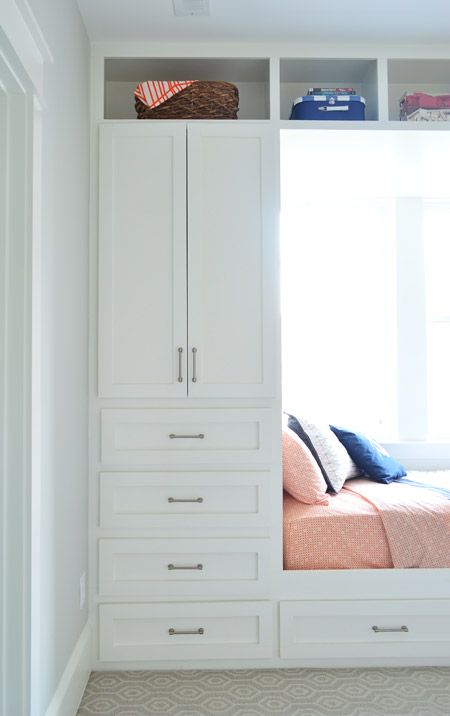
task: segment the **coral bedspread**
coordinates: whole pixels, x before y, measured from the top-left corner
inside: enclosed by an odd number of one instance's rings
[[[284,568],[290,570],[311,569],[450,568],[450,500],[429,489],[394,482],[387,485],[360,478],[346,481],[338,495],[330,495],[329,505],[305,505],[284,492]],[[450,471],[428,472],[408,472],[408,480],[450,488]]]

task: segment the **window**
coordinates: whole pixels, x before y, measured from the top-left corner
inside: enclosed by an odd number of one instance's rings
[[[439,181],[439,161],[429,181],[423,179],[421,160],[426,159],[428,173],[434,169],[429,152],[417,152],[417,142],[426,144],[427,139],[386,132],[288,130],[282,133],[281,245],[283,408],[295,412],[320,416],[330,422],[365,431],[382,441],[450,440],[450,283],[446,275],[450,261],[450,198],[434,196],[444,189],[446,180]],[[450,142],[445,138],[444,150],[450,151]],[[416,166],[410,166],[415,151]]]

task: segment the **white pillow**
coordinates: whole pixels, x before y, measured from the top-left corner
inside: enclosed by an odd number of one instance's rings
[[[314,422],[308,419],[296,416],[298,422],[310,439],[319,457],[323,467],[335,492],[339,491],[346,480],[355,477],[359,477],[363,474],[359,467],[353,461],[345,448],[326,423]]]

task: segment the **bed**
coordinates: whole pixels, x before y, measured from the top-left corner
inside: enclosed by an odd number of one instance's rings
[[[347,481],[338,494],[330,495],[328,504],[304,504],[284,491],[283,497],[284,533],[284,570],[331,569],[443,568],[450,568],[450,501],[434,491],[397,482],[389,484],[379,484],[363,478]],[[418,472],[408,473],[408,479],[424,484],[450,486],[450,471],[424,473]]]
[[[368,463],[367,443],[363,455],[353,450],[353,443],[342,444],[336,437],[342,433],[337,428],[335,433],[327,426],[296,419],[283,427],[283,545],[285,570],[309,570],[450,568],[450,471],[407,472],[371,439],[368,443],[372,454]]]

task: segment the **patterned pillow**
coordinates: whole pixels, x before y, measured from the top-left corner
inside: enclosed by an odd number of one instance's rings
[[[326,472],[327,480],[331,485],[331,490],[337,493],[339,491],[346,480],[355,477],[360,477],[363,473],[361,469],[354,463],[346,449],[331,430],[328,424],[325,423],[313,422],[305,418],[297,418],[291,415],[288,423],[289,427],[296,432],[296,424],[303,430],[311,441],[320,460],[319,466]]]
[[[317,464],[307,447],[291,429],[285,428],[282,433],[283,477],[283,489],[300,502],[308,504],[328,504],[327,485]]]

